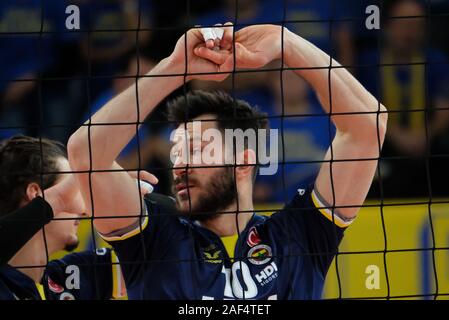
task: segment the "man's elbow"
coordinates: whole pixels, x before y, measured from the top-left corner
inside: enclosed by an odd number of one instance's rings
[[[373,146],[382,147],[386,134],[387,130],[387,126],[388,116],[387,109],[382,105],[380,105],[378,110],[374,113],[370,113],[370,116],[363,115],[358,119],[361,120],[357,123],[354,123],[353,127],[348,131],[353,141],[362,143],[364,145],[368,143]],[[374,143],[377,141],[379,143]]]
[[[376,124],[377,127],[378,137],[382,146],[383,143],[386,135],[387,130],[388,116],[388,110],[381,104],[380,104],[378,120]]]
[[[78,130],[78,131],[71,135],[68,141],[67,146],[67,150],[69,163],[72,170],[90,170],[90,162],[88,140],[83,137],[82,131]]]

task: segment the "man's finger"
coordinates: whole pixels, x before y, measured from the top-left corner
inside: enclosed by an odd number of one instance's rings
[[[216,36],[214,30],[214,28],[201,28],[200,30],[205,42],[206,47],[210,49],[213,49],[215,45]]]
[[[236,67],[239,68],[253,68],[254,66],[254,55],[243,45],[236,41],[235,45],[235,49]]]
[[[223,37],[224,31],[221,27],[221,24],[220,27],[215,27],[214,26],[213,31],[215,35],[215,39],[217,39],[221,40]]]
[[[207,48],[211,49],[220,47],[220,44],[225,32],[221,24],[215,24],[215,26],[210,28],[200,28],[200,30],[202,34]]]
[[[217,51],[203,47],[199,47],[195,48],[194,53],[198,56],[204,59],[206,59],[218,65],[220,65],[224,63],[229,55],[231,54],[229,51],[225,50],[221,50]]]
[[[159,181],[157,177],[150,173],[146,171],[140,171],[139,179],[142,180],[150,182],[152,184],[157,184]]]
[[[145,181],[141,180],[136,180],[136,183],[140,184],[140,191],[142,195],[149,194],[147,193],[152,193],[154,189],[153,186]]]
[[[220,43],[223,36],[223,32],[224,32],[221,28],[222,24],[219,23],[214,25],[214,29],[213,27],[212,30],[214,34],[215,39],[214,40],[214,50],[217,51],[220,49]]]
[[[149,182],[152,184],[157,184],[158,182],[158,178],[152,174],[146,171],[143,170],[138,172],[136,171],[130,171],[128,172],[131,177],[135,179],[148,181]]]
[[[220,47],[223,49],[227,50],[231,50],[233,46],[234,28],[233,24],[231,22],[227,22],[222,28],[223,32],[223,34],[222,38],[220,42]]]

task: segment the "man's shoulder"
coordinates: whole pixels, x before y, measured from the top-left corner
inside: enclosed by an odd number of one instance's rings
[[[287,211],[291,209],[292,208],[300,209],[305,208],[312,209],[315,207],[310,205],[313,203],[310,200],[312,199],[312,195],[314,192],[314,182],[307,185],[309,186],[301,187],[297,188],[295,193],[293,196],[286,200],[284,207],[277,212]]]
[[[166,195],[155,193],[150,193],[145,195],[144,199],[149,215],[159,214],[160,215],[171,215],[176,216],[178,212],[176,206],[176,202],[174,198]]]
[[[277,221],[286,219],[288,220],[292,218],[295,221],[303,220],[304,216],[314,215],[318,212],[320,212],[319,208],[321,207],[320,203],[318,200],[317,194],[314,188],[314,183],[312,183],[307,186],[301,187],[298,188],[293,196],[286,200],[283,206],[274,211],[269,220]]]
[[[144,196],[144,200],[148,203],[162,205],[166,205],[175,208],[176,201],[173,197],[162,194],[156,193],[152,192],[154,193],[149,193]]]

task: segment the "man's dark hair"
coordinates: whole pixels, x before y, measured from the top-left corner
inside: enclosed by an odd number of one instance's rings
[[[199,90],[188,91],[187,95],[182,95],[169,102],[167,106],[168,116],[168,120],[172,122],[176,125],[191,121],[200,116],[207,114],[211,114],[216,116],[218,125],[218,129],[222,130],[229,129],[240,129],[245,132],[248,129],[252,129],[256,132],[260,129],[266,129],[268,125],[267,114],[260,111],[257,107],[253,107],[244,100],[235,99],[230,95],[223,91],[212,91],[210,92]],[[256,175],[256,169],[253,174]]]
[[[267,114],[262,112],[256,107],[252,107],[245,101],[239,99],[235,99],[230,95],[222,91],[216,91],[208,92],[200,90],[193,90],[184,95],[179,96],[168,103],[168,119],[176,125],[193,120],[193,119],[205,114],[211,114],[216,116],[219,128],[220,130],[229,129],[236,129],[240,128],[244,131],[251,128],[255,130],[267,128]]]
[[[62,157],[67,158],[67,153],[64,145],[58,142],[43,138],[40,139],[26,136],[19,135],[3,140],[0,144],[0,216],[18,209],[26,194],[26,188],[31,183],[37,183],[43,190],[54,185],[59,175],[46,173],[57,173],[60,169],[57,163],[58,158]]]

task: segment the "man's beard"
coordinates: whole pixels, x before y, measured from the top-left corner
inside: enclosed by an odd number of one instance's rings
[[[187,215],[193,220],[203,222],[214,219],[220,214],[228,214],[219,212],[230,206],[237,199],[237,193],[234,176],[233,168],[223,168],[223,170],[217,170],[217,174],[214,175],[209,182],[202,186],[203,191],[197,195],[197,199],[194,205],[191,200],[188,199],[184,201],[189,201],[187,210],[181,210],[178,197],[176,202],[177,208],[180,212]],[[180,182],[185,182],[187,185],[187,177],[184,176],[175,180],[174,185]],[[188,182],[197,182],[189,177]]]
[[[69,252],[73,252],[79,245],[79,241],[78,239],[72,243],[67,243],[64,248],[65,251]]]

